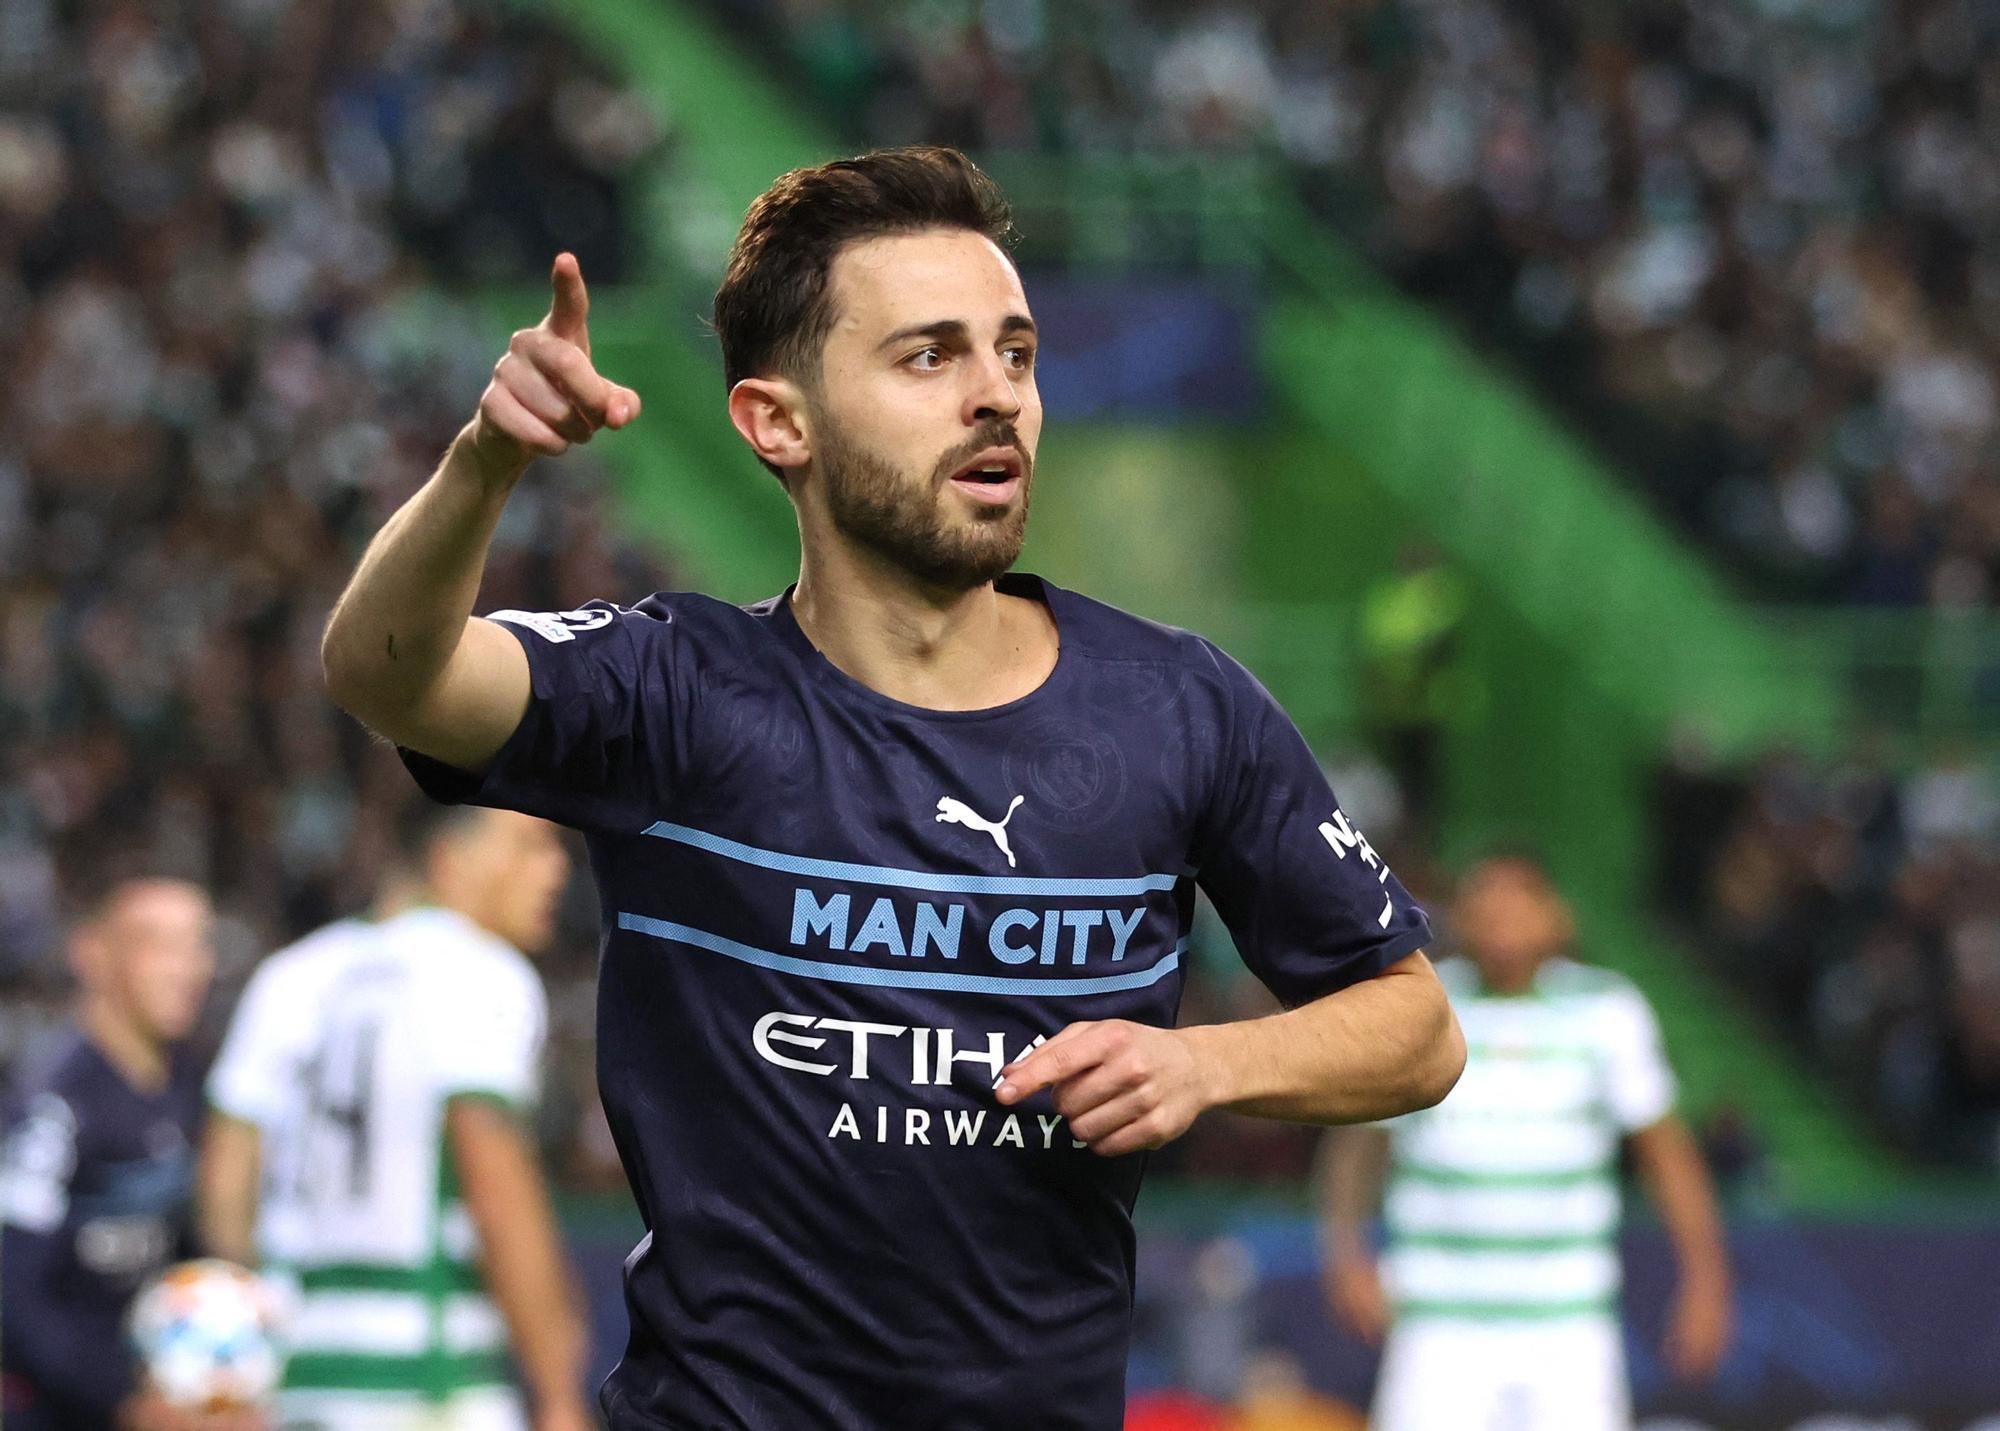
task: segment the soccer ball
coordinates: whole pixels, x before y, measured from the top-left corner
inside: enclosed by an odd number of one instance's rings
[[[284,1354],[279,1341],[279,1303],[264,1283],[251,1272],[226,1261],[205,1258],[170,1266],[142,1290],[132,1306],[130,1333],[151,1384],[171,1404],[215,1410],[259,1405],[274,1391],[284,1366]]]

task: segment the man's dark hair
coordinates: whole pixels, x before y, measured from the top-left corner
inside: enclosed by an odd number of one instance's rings
[[[833,258],[846,243],[938,228],[970,230],[1006,248],[1013,235],[1010,205],[996,184],[959,150],[937,146],[914,146],[877,151],[785,173],[753,202],[733,246],[714,304],[713,324],[721,343],[726,383],[732,389],[741,379],[774,372],[807,381],[816,371],[820,349],[836,318],[828,285]]]
[[[104,839],[101,831],[91,829],[57,848],[58,908],[65,922],[73,925],[92,924],[107,914],[125,893],[136,886],[165,881],[200,883],[190,862],[166,860],[142,844]]]

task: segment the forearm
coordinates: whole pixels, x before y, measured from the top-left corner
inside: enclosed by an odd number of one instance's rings
[[[585,1352],[583,1324],[575,1309],[572,1284],[556,1232],[555,1219],[527,1135],[509,1124],[507,1114],[489,1106],[454,1104],[449,1114],[466,1203],[480,1238],[482,1269],[487,1292],[506,1322],[516,1363],[537,1404],[579,1397]]]
[[[515,478],[486,472],[476,457],[470,426],[453,441],[434,475],[394,515],[372,541],[332,613],[321,646],[330,691],[338,703],[372,726],[386,713],[415,706],[440,679],[462,639],[477,596],[489,546]]]
[[[218,1110],[212,1111],[205,1126],[198,1170],[196,1221],[199,1239],[204,1253],[247,1267],[255,1266],[254,1227],[261,1156],[260,1136],[255,1126]]]
[[[202,1254],[246,1267],[256,1267],[256,1254],[253,1233],[254,1215],[245,1204],[224,1204],[211,1199],[205,1201],[200,1211],[197,1230]]]
[[[1382,1130],[1366,1126],[1331,1129],[1326,1137],[1322,1183],[1323,1224],[1327,1255],[1335,1262],[1367,1261],[1372,1256],[1366,1230],[1376,1211],[1387,1162],[1388,1138]]]
[[[1651,1198],[1663,1222],[1675,1251],[1681,1281],[1726,1287],[1728,1280],[1727,1255],[1721,1220],[1710,1181],[1698,1147],[1679,1118],[1670,1115],[1632,1135],[1632,1148]]]
[[[508,1325],[515,1358],[524,1381],[537,1405],[579,1396],[586,1350],[571,1281],[566,1274],[545,1203],[540,1216],[523,1218],[515,1233],[488,1244],[484,1262],[488,1289]]]
[[[1203,1104],[1267,1118],[1326,1124],[1374,1121],[1433,1105],[1447,1094],[1464,1066],[1465,1046],[1450,1005],[1426,958],[1416,953],[1379,975],[1297,1009],[1255,1020],[1188,1028],[1181,1033],[1192,1043],[1207,1088]]]

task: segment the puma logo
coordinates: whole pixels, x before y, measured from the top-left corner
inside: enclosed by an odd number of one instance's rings
[[[1025,797],[1017,795],[1012,800],[1000,822],[988,821],[960,800],[949,796],[940,798],[937,805],[936,822],[954,823],[990,834],[1011,868],[1016,866],[1016,859],[1008,841],[1006,826],[1019,806],[1023,803]]]

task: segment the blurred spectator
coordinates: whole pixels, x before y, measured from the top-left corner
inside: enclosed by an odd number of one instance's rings
[[[263,951],[365,901],[407,784],[390,756],[329,704],[319,684],[319,630],[363,540],[423,477],[474,406],[499,340],[461,290],[471,281],[538,276],[559,247],[577,251],[594,278],[614,282],[630,268],[634,177],[663,144],[661,123],[559,32],[493,0],[362,0],[349,4],[0,0],[0,607],[0,1060],[16,1053],[61,983],[52,911],[58,861],[89,865],[114,837],[215,892],[226,985]],[[606,523],[601,471],[586,463],[535,476],[503,526],[485,606],[557,607],[664,584],[658,572]],[[588,903],[571,917],[565,978],[589,978],[593,929]]]
[[[1769,1162],[1768,1151],[1741,1104],[1731,1100],[1712,1109],[1697,1128],[1697,1139],[1723,1205],[1732,1210],[1762,1201],[1768,1191]]]
[[[1399,553],[1395,570],[1372,585],[1364,599],[1359,632],[1364,656],[1361,698],[1372,737],[1389,754],[1413,802],[1421,809],[1432,808],[1437,797],[1438,748],[1446,720],[1465,698],[1465,683],[1455,668],[1460,632],[1469,602],[1463,579],[1434,552],[1412,544]]]
[[[1321,209],[1402,281],[1508,352],[1613,455],[1652,486],[1661,506],[1779,594],[1903,605],[1991,606],[2000,562],[2000,484],[1987,460],[2000,416],[2000,12],[1972,1],[1642,0],[1521,6],[1490,0],[1190,0],[1061,7],[1045,1],[715,0],[790,55],[819,99],[870,142],[943,141],[983,150],[1274,153]]]
[[[1697,937],[1767,1012],[1852,1089],[1896,1141],[1919,1153],[2000,1168],[2000,811],[1995,769],[1966,746],[1947,742],[1909,770],[1892,770],[1880,755],[1859,753],[1824,767],[1790,755],[1771,759],[1736,786],[1734,801],[1705,832],[1673,807],[1688,798],[1713,812],[1717,798],[1706,777],[1669,776],[1663,825],[1683,846],[1667,850],[1667,907],[1690,917]]]

